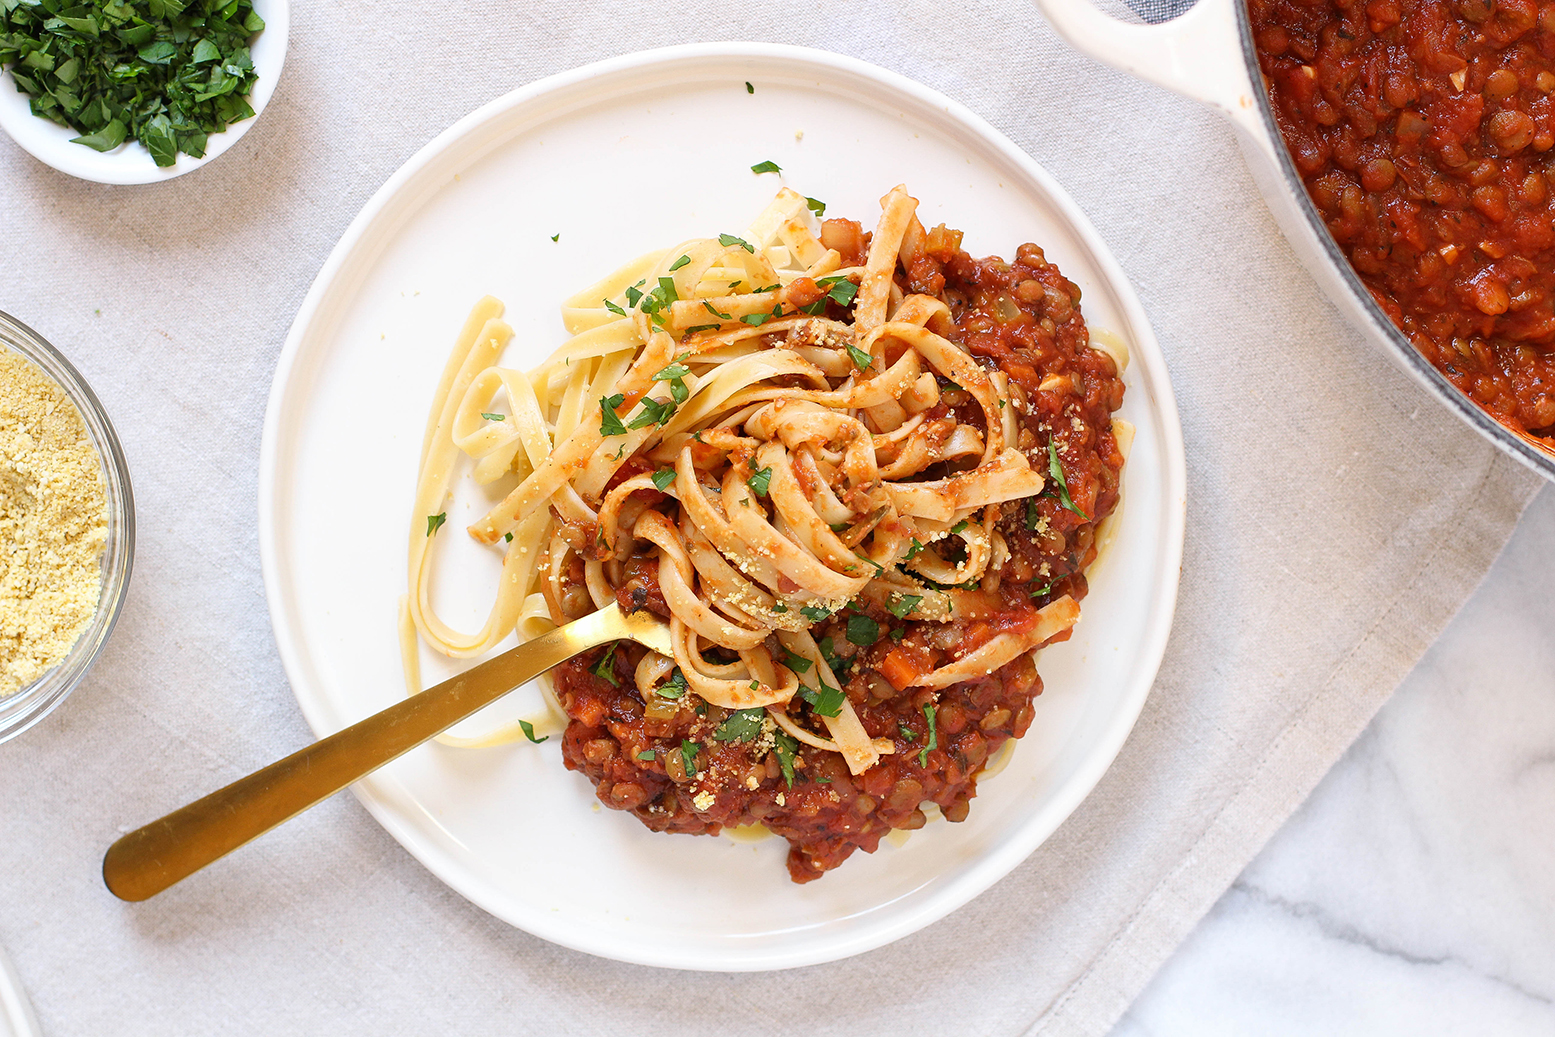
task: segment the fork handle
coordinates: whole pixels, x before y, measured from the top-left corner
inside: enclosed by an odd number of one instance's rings
[[[542,635],[344,729],[120,838],[108,849],[103,862],[104,883],[115,896],[127,901],[141,901],[153,896],[374,771],[574,655],[623,636],[621,615],[614,604]]]

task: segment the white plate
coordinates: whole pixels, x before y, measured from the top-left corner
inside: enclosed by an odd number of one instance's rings
[[[430,142],[383,186],[350,227],[319,274],[286,340],[270,398],[261,457],[260,540],[268,597],[281,655],[306,718],[321,736],[390,704],[403,693],[395,637],[395,603],[405,587],[405,535],[425,414],[449,346],[474,299],[487,291],[505,300],[517,334],[505,362],[529,367],[564,340],[557,303],[626,259],[682,239],[742,229],[779,186],[778,176],[751,174],[750,165],[770,158],[784,168],[783,182],[872,226],[882,193],[906,180],[926,222],[964,228],[971,253],[1011,256],[1020,242],[1036,241],[1083,290],[1088,321],[1122,335],[1133,349],[1123,416],[1137,425],[1116,543],[1097,569],[1074,640],[1045,652],[1036,721],[1005,772],[985,783],[964,824],[937,823],[802,887],[788,882],[781,839],[752,843],[651,833],[629,814],[600,809],[587,780],[563,768],[557,741],[470,752],[426,745],[355,787],[368,811],[435,874],[486,910],[542,938],[613,959],[688,969],[759,970],[822,962],[874,948],[940,918],[1006,874],[1047,837],[1093,787],[1122,744],[1154,679],[1173,615],[1184,523],[1182,437],[1162,357],[1134,294],[1086,219],[1051,178],[989,125],[945,97],[891,73],[835,54],[762,44],[707,44],[627,56],[540,81],[487,104]],[[437,589],[444,616],[475,624],[495,580],[494,556],[456,535],[443,541],[445,582]],[[457,531],[486,506],[468,494],[452,503],[447,530]],[[427,684],[452,670],[428,668]]]
[[[272,96],[283,67],[289,32],[289,0],[253,0],[252,6],[267,25],[254,41],[251,56],[258,76],[248,100],[255,115],[209,137],[204,157],[197,159],[181,152],[172,166],[158,167],[146,147],[131,139],[110,152],[99,152],[70,141],[80,133],[31,114],[29,97],[20,91],[8,68],[0,76],[0,127],[24,150],[55,169],[84,180],[117,185],[153,183],[177,177],[201,167],[232,147],[254,124]]]

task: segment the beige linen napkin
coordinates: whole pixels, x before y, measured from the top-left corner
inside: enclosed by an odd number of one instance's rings
[[[636,2],[426,5],[397,0],[296,4],[288,68],[270,110],[232,152],[193,176],[146,188],[109,188],[69,180],[0,139],[0,206],[5,230],[0,303],[71,355],[98,389],[126,442],[141,518],[137,572],[120,629],[88,683],[48,723],[0,750],[0,928],[48,1033],[635,1034],[1101,1034],[1358,732],[1482,577],[1538,483],[1458,424],[1342,324],[1292,258],[1249,180],[1229,131],[1207,112],[1076,57],[1021,0],[921,3],[669,5]],[[766,976],[674,973],[598,960],[546,944],[486,916],[435,880],[343,796],[161,898],[139,907],[114,902],[98,880],[100,853],[119,830],[265,763],[309,738],[278,665],[262,598],[255,533],[258,438],[274,358],[309,283],[350,218],[399,163],[457,117],[511,87],[602,57],[665,44],[728,38],[820,45],[872,61],[941,89],[992,121],[1066,184],[1134,280],[1172,366],[1189,455],[1188,539],[1176,627],[1158,683],[1117,763],[1071,819],[1015,873],[951,917],[889,947],[843,962]]]

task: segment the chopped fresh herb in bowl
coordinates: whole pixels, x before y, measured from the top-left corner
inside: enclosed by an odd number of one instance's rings
[[[105,153],[132,139],[144,144],[158,167],[173,166],[180,151],[198,159],[205,154],[208,138],[255,114],[247,99],[257,78],[249,45],[266,23],[245,0],[0,0],[0,61],[30,100],[31,113],[79,132],[73,142]]]

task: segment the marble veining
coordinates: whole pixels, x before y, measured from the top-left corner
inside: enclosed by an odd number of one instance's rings
[[[1119,1023],[1113,1037],[1214,1037],[1221,1034],[1324,1035],[1555,1034],[1555,631],[1555,487],[1538,496],[1483,585],[1319,788],[1230,889]]]

